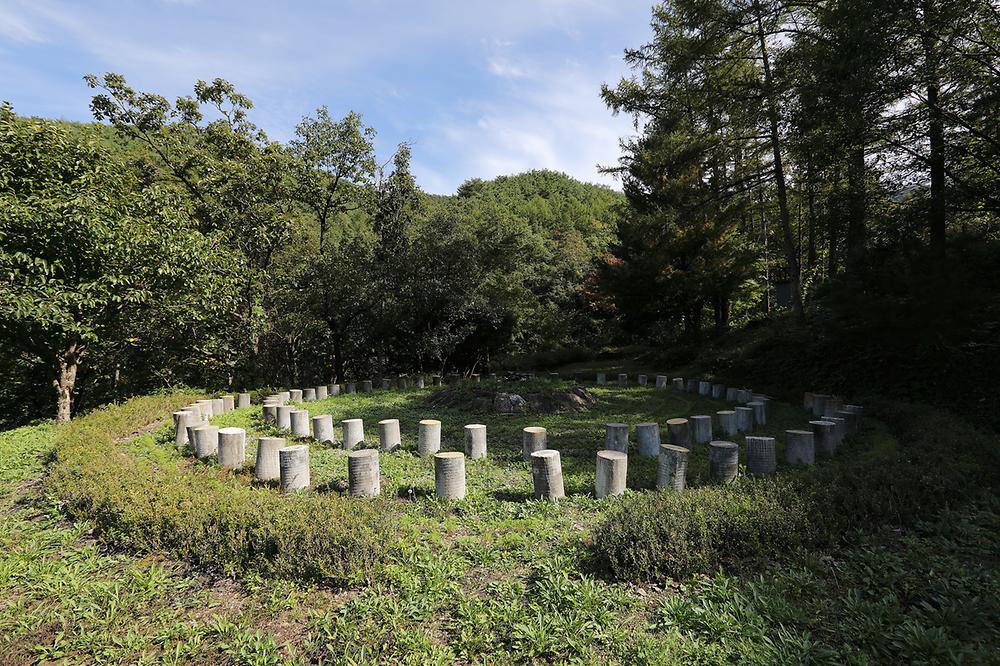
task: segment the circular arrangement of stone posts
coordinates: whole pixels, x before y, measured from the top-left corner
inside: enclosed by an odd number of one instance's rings
[[[776,452],[775,441],[774,437],[752,436],[746,436],[746,465],[748,474],[759,476],[775,474],[776,469]]]
[[[438,453],[441,447],[441,421],[432,419],[423,419],[418,424],[418,453],[420,457],[426,457]],[[464,455],[462,466],[464,475]]]
[[[231,469],[241,469],[244,465],[246,456],[245,449],[246,432],[243,428],[229,427],[218,430],[217,460],[220,467]]]
[[[656,485],[657,489],[671,489],[677,491],[684,491],[686,484],[686,474],[690,450],[684,447],[670,444],[663,444],[660,448],[657,467],[657,478]]]
[[[334,429],[331,415],[325,414],[312,417],[312,433],[313,439],[321,443],[334,441]]]
[[[709,445],[710,478],[715,482],[725,484],[732,483],[738,475],[739,463],[739,448],[736,443],[725,441],[712,441]]]
[[[814,437],[812,431],[796,430],[786,430],[786,446],[785,450],[786,462],[791,465],[813,465],[815,461]]]
[[[401,445],[400,425],[398,419],[385,419],[378,422],[379,438],[380,447],[387,452],[393,452],[399,449]]]
[[[435,493],[438,498],[446,500],[459,500],[464,499],[466,492],[465,465],[465,455],[460,452],[439,452],[434,454],[435,476]]]
[[[377,497],[381,491],[380,481],[379,452],[373,449],[351,451],[348,455],[348,479],[349,495],[357,497]]]
[[[286,493],[309,489],[310,483],[309,447],[305,445],[296,445],[279,449],[279,485],[281,492]]]
[[[530,426],[522,429],[522,445],[523,457],[525,461],[531,461],[531,453],[546,449],[547,445],[547,432],[544,427]]]
[[[487,427],[483,424],[469,424],[464,426],[464,433],[465,453],[468,458],[473,459],[481,459],[487,457]]]
[[[627,424],[623,423],[608,423],[606,426],[605,449],[619,451],[627,454],[629,446],[629,428]]]
[[[658,456],[661,442],[659,424],[655,423],[641,423],[636,426],[637,452],[641,455],[647,457],[654,457]]]
[[[260,437],[258,441],[257,453],[254,470],[254,477],[260,481],[276,481],[280,479],[279,450],[286,447],[286,439],[277,437]]]
[[[552,449],[544,449],[531,453],[531,468],[534,490],[534,498],[539,499],[557,500],[565,496],[561,465],[561,460],[559,451]]]
[[[628,456],[624,453],[616,450],[602,450],[597,453],[595,480],[595,495],[598,499],[622,494],[626,488]]]

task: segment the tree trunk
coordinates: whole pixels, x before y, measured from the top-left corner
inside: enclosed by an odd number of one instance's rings
[[[939,82],[936,73],[932,71],[927,89],[927,104],[930,116],[928,137],[929,141],[930,195],[930,218],[929,241],[932,252],[939,257],[943,257],[945,250],[946,222],[945,161],[944,132],[944,120],[939,104]]]
[[[57,392],[57,402],[56,421],[61,422],[70,421],[73,404],[73,392],[75,387],[80,358],[80,353],[77,343],[69,344],[67,349],[57,361],[57,378],[52,381]]]
[[[333,335],[334,357],[334,362],[335,382],[341,382],[345,381],[343,354],[343,336],[340,332]]]

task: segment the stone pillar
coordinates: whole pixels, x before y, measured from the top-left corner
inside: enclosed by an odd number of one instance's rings
[[[821,420],[831,422],[835,424],[834,433],[835,449],[839,448],[843,443],[848,433],[848,421],[844,418],[827,414],[823,416]]]
[[[226,395],[221,397],[223,404],[223,413],[232,412],[235,408],[235,400],[234,396],[230,395]]]
[[[291,391],[283,391],[278,394],[280,398],[282,404],[290,402],[291,398]]]
[[[391,379],[387,378],[383,378],[381,381],[381,389],[386,390],[391,388]]]
[[[815,461],[815,453],[813,433],[811,431],[795,430],[786,430],[786,447],[785,451],[786,455],[786,462],[791,465],[813,465]]]
[[[417,389],[421,389],[425,388],[425,379],[423,375],[419,375],[415,380],[415,386]]]
[[[857,414],[859,418],[863,416],[864,410],[863,406],[850,404],[843,405],[842,410]]]
[[[289,389],[289,395],[288,402],[295,403],[301,403],[303,400],[303,391],[300,389]]]
[[[738,475],[739,461],[739,448],[736,443],[724,441],[712,441],[709,445],[710,476],[713,482],[724,484],[732,483]]]
[[[659,453],[661,441],[659,424],[648,422],[646,423],[641,423],[636,426],[637,448],[638,454],[647,457],[656,457]]]
[[[752,410],[753,419],[754,425],[766,425],[767,421],[766,414],[766,403],[761,401],[750,401],[746,406]]]
[[[316,402],[316,389],[312,388],[308,388],[306,389],[302,389],[302,402]]]
[[[809,422],[812,429],[815,451],[817,453],[831,456],[835,454],[837,446],[835,430],[836,426],[834,422],[822,420],[815,420]]]
[[[218,430],[218,443],[217,456],[218,462],[221,467],[232,469],[241,469],[244,465],[246,456],[245,447],[246,432],[243,428],[229,427]]]
[[[262,407],[262,414],[264,425],[277,425],[277,411],[279,407],[277,403],[264,403]]]
[[[332,415],[320,415],[312,417],[312,428],[313,438],[317,441],[322,443],[327,442],[333,443],[334,439]]]
[[[315,396],[317,401],[324,400],[328,398],[328,387],[325,385],[322,385],[315,387]]]
[[[341,385],[338,383],[332,383],[327,386],[329,396],[336,396],[340,395],[341,391]]]
[[[858,431],[859,427],[859,414],[842,409],[836,413],[837,417],[844,419],[846,423],[848,433],[854,433]]]
[[[749,407],[736,407],[735,411],[736,415],[737,427],[740,432],[748,432],[752,431],[753,425],[753,410]]]
[[[627,476],[627,465],[628,457],[626,453],[614,450],[603,450],[597,452],[595,483],[595,496],[600,499],[610,496],[620,495],[626,490]]]
[[[480,424],[470,424],[464,426],[465,444],[465,455],[471,459],[480,459],[487,457],[487,430],[486,425]]]
[[[605,449],[619,451],[627,454],[629,446],[629,428],[627,424],[623,423],[607,423],[606,428]]]
[[[206,414],[209,419],[216,415],[214,408],[214,404],[213,400],[209,399],[196,400],[196,403],[201,407],[202,411]]]
[[[341,422],[343,441],[343,448],[347,450],[351,450],[364,443],[364,427],[362,419],[346,419]]]
[[[725,393],[725,397],[726,401],[731,402],[737,402],[738,398],[738,389],[732,387],[728,387]]]
[[[293,407],[289,405],[280,405],[277,407],[276,420],[276,424],[277,428],[287,431],[291,431],[291,412],[293,411]]]
[[[711,395],[712,387],[712,382],[701,380],[698,384],[698,394],[702,396],[707,396]]]
[[[677,390],[683,390],[685,384],[684,379],[679,377],[675,377],[672,380],[673,389],[674,388]]]
[[[547,445],[547,430],[543,427],[528,426],[522,429],[522,440],[523,458],[527,461],[531,461],[531,454],[537,451],[546,449]]]
[[[690,424],[688,420],[683,418],[675,418],[667,420],[668,438],[669,442],[677,446],[685,447],[690,446],[691,440]]]
[[[667,389],[667,384],[668,378],[664,375],[657,375],[656,380],[656,389]]]
[[[710,416],[706,415],[696,415],[689,417],[689,420],[693,442],[699,444],[709,444],[712,440],[712,421]]]
[[[369,393],[373,391],[373,384],[372,380],[363,380],[361,383],[361,389],[360,389],[362,393]]]
[[[745,389],[741,389],[739,392],[738,402],[745,404],[753,401],[753,395],[751,390]]]
[[[347,394],[352,394],[356,393],[356,384],[353,382],[347,382],[344,388],[344,392]]]
[[[201,425],[193,429],[195,454],[198,459],[202,459],[217,455],[218,450],[219,438],[219,427],[208,425]]]
[[[393,452],[399,449],[401,445],[400,425],[398,419],[385,419],[378,422],[379,440],[380,448],[387,452]]]
[[[438,452],[434,454],[435,476],[435,494],[439,499],[448,500],[459,500],[464,499],[466,492],[465,467],[465,455],[460,452]]]
[[[814,416],[818,417],[822,416],[826,409],[826,403],[827,399],[833,397],[826,394],[814,394],[813,397],[812,408],[812,412]]]
[[[310,436],[310,416],[308,410],[292,410],[290,413],[290,424],[292,434],[296,437],[305,438]]]
[[[605,373],[597,373],[596,378],[596,384],[599,385],[604,385],[606,382],[606,377]]]
[[[220,396],[220,398],[212,398],[212,406],[213,416],[217,416],[225,413],[225,405],[223,400]]]
[[[279,449],[279,479],[280,489],[283,493],[299,491],[309,489],[310,483],[309,447],[305,445],[295,445]]]
[[[685,390],[690,393],[697,393],[699,385],[699,380],[691,378],[688,378],[685,383]]]
[[[618,374],[618,385],[623,387],[628,385],[628,374],[624,373]]]
[[[749,474],[758,476],[775,474],[776,469],[776,452],[775,441],[774,437],[746,436],[746,467]]]
[[[209,415],[205,405],[200,405],[196,403],[192,403],[182,409],[181,411],[188,411],[195,414],[197,423],[209,423]]]
[[[379,451],[372,449],[364,449],[350,452],[348,456],[348,477],[349,495],[356,497],[375,497],[379,495],[381,488],[380,484]]]
[[[811,392],[805,392],[803,398],[803,408],[810,411],[812,410],[813,403],[814,399],[814,394]]]
[[[683,491],[686,485],[686,472],[690,450],[683,447],[667,444],[660,446],[657,469],[657,489],[670,489],[678,491]]]
[[[531,453],[531,467],[534,489],[534,495],[536,499],[543,499],[556,500],[565,496],[561,467],[560,453],[556,450],[550,449],[545,449]]]
[[[200,422],[200,418],[196,417],[195,413],[188,411],[178,411],[172,413],[175,433],[175,444],[181,446],[188,443],[187,427]]]
[[[751,395],[751,401],[756,402],[762,402],[766,404],[770,399],[767,395],[763,394],[753,393]]]
[[[724,396],[726,388],[723,384],[712,384],[711,394],[712,398],[717,399],[722,399]]]
[[[275,481],[280,479],[279,450],[286,447],[286,439],[276,437],[260,437],[258,441],[257,453],[254,471],[255,478],[260,481]]]
[[[442,385],[442,377],[439,375],[432,375],[431,379],[432,381],[432,385],[434,386],[438,386]]]
[[[238,394],[237,399],[237,408],[248,408],[251,404],[251,397],[249,393],[243,392]]]
[[[637,378],[637,384],[641,386],[646,386],[647,384],[647,375],[643,374],[639,374]]]
[[[407,378],[403,377],[399,377],[397,381],[397,385],[398,389],[403,390],[408,390],[408,382]]]
[[[423,419],[418,424],[418,453],[420,457],[426,457],[438,453],[441,446],[441,421],[432,419]],[[464,474],[464,457],[463,455],[462,469]]]
[[[736,420],[736,412],[733,410],[722,410],[717,412],[717,416],[722,434],[729,437],[734,437],[739,433]]]

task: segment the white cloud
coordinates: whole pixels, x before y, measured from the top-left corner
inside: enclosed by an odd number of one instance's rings
[[[19,16],[10,10],[0,7],[0,38],[5,38],[12,41],[20,43],[40,43],[45,41],[42,35],[34,28],[21,16]]]

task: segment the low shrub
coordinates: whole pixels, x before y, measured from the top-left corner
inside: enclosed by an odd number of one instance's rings
[[[181,460],[133,456],[118,441],[135,431],[135,424],[147,423],[192,400],[190,395],[143,397],[98,411],[60,427],[47,481],[49,490],[62,501],[71,518],[91,520],[102,540],[113,546],[142,551],[161,552],[220,569],[230,574],[251,572],[287,578],[317,580],[340,585],[357,581],[376,573],[398,525],[386,502],[354,502],[338,496],[309,493],[285,496],[247,485],[218,468],[199,465],[185,470]]]

